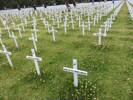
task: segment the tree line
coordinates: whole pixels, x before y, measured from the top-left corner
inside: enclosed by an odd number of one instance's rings
[[[49,5],[53,5],[57,4],[55,5],[65,4],[65,1],[67,0],[0,0],[0,9],[14,8],[18,8],[19,6],[19,8],[28,7],[38,6],[47,5],[47,6]],[[90,2],[94,0],[68,0],[71,4],[73,1],[78,2]],[[100,0],[96,0],[94,1],[98,1]]]

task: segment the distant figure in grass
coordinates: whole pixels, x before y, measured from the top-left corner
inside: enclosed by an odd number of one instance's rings
[[[35,12],[36,10],[36,5],[33,5],[33,8]]]
[[[76,8],[76,4],[75,0],[73,0],[73,4],[74,8]]]
[[[18,10],[20,11],[21,9],[20,5],[17,5]]]
[[[69,4],[70,3],[72,3],[74,7],[75,8],[76,8],[76,4],[75,0],[65,0],[65,4],[69,12],[71,8]]]
[[[70,8],[69,2],[70,1],[66,0],[65,3],[67,10],[70,11],[71,7]]]
[[[44,8],[47,8],[47,0],[45,0],[44,3]]]

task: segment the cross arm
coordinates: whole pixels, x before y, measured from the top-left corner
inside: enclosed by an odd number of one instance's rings
[[[26,56],[27,59],[32,60],[42,61],[42,58],[30,56]]]
[[[5,54],[11,55],[11,52],[4,51],[0,50],[0,53]]]
[[[99,36],[101,34],[97,33],[93,33],[94,36]]]
[[[66,72],[71,72],[72,73],[77,72],[78,74],[87,76],[88,73],[85,71],[77,70],[70,68],[65,67],[62,69]]]
[[[38,40],[33,37],[30,37],[29,40],[33,40],[36,41]]]
[[[12,38],[17,39],[17,37],[15,36],[11,36],[13,35],[9,36]]]

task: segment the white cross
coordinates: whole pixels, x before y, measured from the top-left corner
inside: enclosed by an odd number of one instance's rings
[[[36,24],[33,25],[33,29],[35,36],[36,40],[37,38],[37,32],[40,30],[36,29]]]
[[[74,81],[74,87],[78,87],[78,74],[82,75],[86,75],[86,77],[88,73],[86,71],[78,70],[77,67],[77,59],[73,59],[73,68],[69,68],[65,67],[62,69],[66,72],[70,72],[73,73]]]
[[[11,36],[10,30],[8,26],[7,25],[7,29],[9,37]]]
[[[58,29],[60,28],[60,24],[59,17],[57,17],[57,21]]]
[[[12,22],[14,29],[16,28],[16,24],[13,22]]]
[[[97,11],[96,18],[96,23],[98,23],[99,19],[98,13]]]
[[[37,51],[37,47],[36,44],[37,40],[32,32],[30,39],[29,37],[29,40],[32,40],[35,50]]]
[[[88,29],[90,32],[91,28],[91,23],[92,23],[89,19],[88,22]]]
[[[35,67],[38,75],[40,76],[41,75],[40,70],[40,68],[38,62],[43,60],[41,59],[43,58],[37,57],[36,56],[35,51],[36,50],[32,49],[31,48],[32,56],[26,56],[27,59],[34,61]]]
[[[64,31],[66,35],[67,33],[67,22],[68,18],[67,20],[67,15],[65,15],[64,22]]]
[[[12,34],[10,37],[11,38],[14,40],[16,47],[17,48],[19,48],[16,38],[17,40],[17,38],[12,31]]]
[[[0,53],[5,54],[6,57],[11,67],[13,68],[13,66],[12,62],[10,58],[10,55],[12,55],[11,52],[8,52],[5,46],[6,45],[2,45],[2,49],[4,50],[0,50]]]
[[[101,30],[105,31],[103,32],[103,36],[105,36],[106,38],[107,34],[107,29],[105,24],[103,25],[101,25]]]
[[[52,19],[53,21],[53,25],[55,25],[55,19],[53,15]]]
[[[82,31],[83,37],[85,34],[85,26],[86,28],[84,21],[82,21]]]
[[[54,28],[53,26],[52,28],[52,32],[53,42],[57,41],[56,40],[55,36],[55,32],[57,32]]]
[[[74,21],[72,17],[71,19],[71,23],[73,31],[74,29]]]
[[[45,27],[46,28],[47,28],[46,19],[44,18],[43,17],[42,21]]]
[[[95,36],[98,36],[98,45],[102,45],[101,41],[102,42],[101,40],[103,35],[101,31],[101,27],[99,30],[99,33],[94,33]]]
[[[14,30],[17,30],[19,34],[20,38],[22,38],[22,35],[21,30],[18,24],[18,27]]]
[[[67,20],[65,20],[64,23],[64,30],[66,36],[67,33]]]
[[[79,15],[78,19],[79,23],[79,28],[81,25],[81,20]]]
[[[26,26],[27,28],[28,23],[26,17],[24,20]]]
[[[24,23],[21,23],[21,25],[24,32],[25,30]]]
[[[7,24],[6,20],[3,20],[3,24],[5,28],[6,31],[7,28]]]
[[[96,17],[95,15],[93,24],[95,27],[96,23]]]
[[[20,37],[21,39],[22,37],[22,35],[20,27],[18,25],[18,30]]]
[[[106,25],[106,29],[108,32],[109,28],[109,25],[107,20],[106,22],[104,22],[105,27]]]
[[[50,33],[50,26],[47,20],[46,22],[46,26],[49,33]]]
[[[109,27],[111,28],[112,27],[112,23],[113,23],[111,18],[109,18]]]

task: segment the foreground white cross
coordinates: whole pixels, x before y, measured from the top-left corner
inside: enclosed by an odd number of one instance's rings
[[[36,57],[35,51],[36,50],[32,49],[31,48],[32,56],[26,56],[27,59],[34,61],[35,67],[38,75],[40,76],[41,75],[40,70],[40,68],[38,62],[43,60],[41,59],[43,58]]]
[[[86,71],[78,70],[77,67],[77,59],[73,59],[73,68],[74,69],[65,67],[62,69],[66,72],[70,72],[73,73],[74,81],[74,87],[78,87],[78,74],[82,75],[86,75],[86,77],[88,73]]]
[[[6,45],[2,45],[2,49],[4,50],[0,50],[0,53],[5,54],[6,57],[11,67],[13,68],[13,66],[12,62],[10,58],[11,52],[8,52],[5,46]]]

